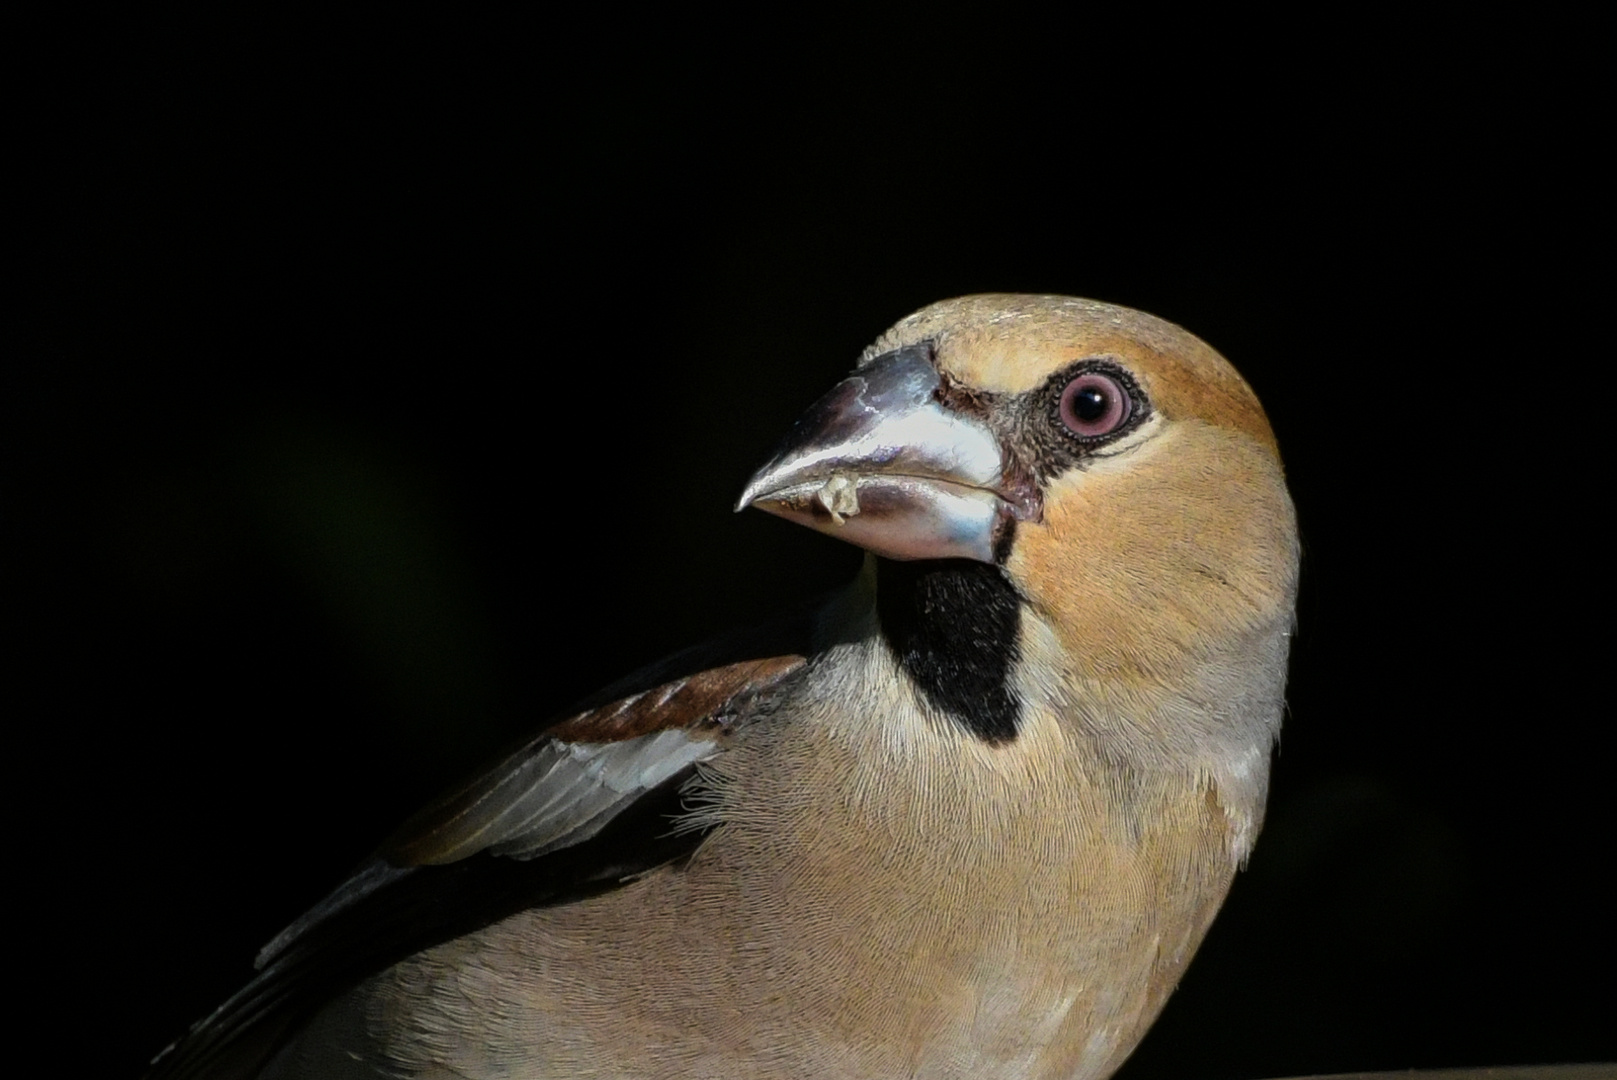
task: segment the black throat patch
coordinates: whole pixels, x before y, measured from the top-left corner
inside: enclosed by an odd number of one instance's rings
[[[1010,670],[1019,657],[1020,598],[999,567],[970,560],[935,560],[902,562],[879,559],[877,575],[877,611],[883,633],[905,671],[932,705],[945,712],[972,734],[993,745],[1011,741],[1018,733],[1021,706],[1009,688]]]

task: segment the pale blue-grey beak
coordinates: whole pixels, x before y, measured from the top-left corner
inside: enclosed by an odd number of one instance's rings
[[[997,436],[980,420],[954,411],[938,399],[942,381],[927,345],[899,349],[870,361],[815,403],[794,425],[774,457],[750,479],[736,509],[753,506],[896,560],[965,558],[994,563],[1010,521],[1038,518],[1038,498],[1030,484],[1007,479],[1007,456]]]

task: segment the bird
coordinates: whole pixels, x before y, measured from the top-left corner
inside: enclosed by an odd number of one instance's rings
[[[150,1080],[713,1078],[1102,1080],[1126,1060],[1173,991],[1257,839],[1282,715],[1300,561],[1296,518],[1272,428],[1252,388],[1216,350],[1177,325],[1137,310],[1073,297],[986,293],[937,302],[896,322],[790,430],[738,502],[864,548],[863,568],[846,588],[650,666],[581,703],[406,822],[354,875],[262,950],[254,979],[155,1060]]]

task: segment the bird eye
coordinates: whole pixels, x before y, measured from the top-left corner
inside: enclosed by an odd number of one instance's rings
[[[1077,376],[1064,389],[1059,402],[1059,414],[1062,422],[1071,432],[1083,438],[1095,438],[1111,434],[1123,426],[1130,418],[1133,408],[1129,394],[1115,378],[1100,371],[1089,371]]]

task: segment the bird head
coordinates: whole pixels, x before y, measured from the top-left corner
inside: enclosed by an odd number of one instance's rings
[[[1060,640],[1071,660],[1091,673],[1152,675],[1235,637],[1290,625],[1299,545],[1274,435],[1252,389],[1212,347],[1173,324],[1141,312],[1087,300],[1055,296],[980,295],[939,302],[902,319],[867,349],[855,372],[813,405],[795,425],[776,454],[750,481],[740,501],[897,560],[968,559],[1000,567],[1023,600]]]
[[[990,744],[1011,741],[1029,702],[1046,704],[1093,752],[1121,762],[1211,777],[1228,806],[1242,805],[1236,846],[1243,854],[1261,812],[1269,746],[1278,732],[1300,554],[1295,521],[1273,433],[1252,389],[1219,353],[1181,328],[1145,313],[1093,301],[1055,296],[980,295],[939,302],[902,319],[865,352],[855,371],[807,411],[742,494],[740,507],[753,506],[864,547],[878,557],[877,604],[890,583],[909,589],[927,567],[950,567],[955,580],[993,578],[992,590],[936,588],[913,605],[919,611],[960,596],[954,612],[968,623],[943,647],[954,656],[932,666],[938,699],[975,678],[982,691],[953,711]],[[1005,635],[977,613],[1007,594],[1016,598]],[[1012,640],[1000,668],[970,655],[995,634]],[[906,669],[925,677],[926,657]]]

